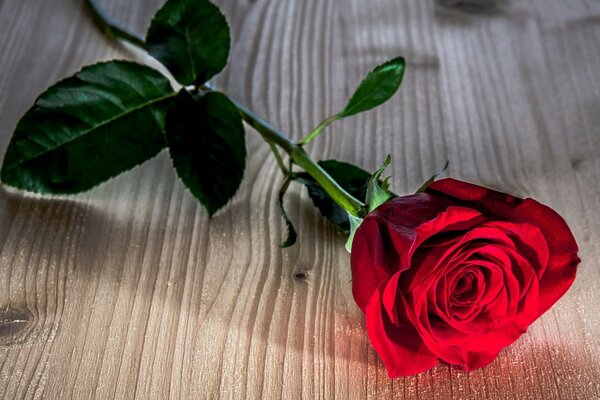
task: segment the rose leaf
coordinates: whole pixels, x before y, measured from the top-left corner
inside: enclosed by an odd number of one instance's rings
[[[179,83],[183,85],[201,84],[207,81],[226,66],[230,48],[230,31],[226,19],[217,6],[206,0],[169,0],[158,10],[151,23],[146,38],[146,42],[149,53],[165,65]]]
[[[166,121],[166,128],[168,147],[173,164],[180,179],[207,210],[211,216],[229,201],[237,191],[243,178],[246,157],[245,136],[241,117],[234,105],[226,96],[218,92],[212,92],[205,94],[191,94],[182,89],[177,96],[167,114]]]
[[[398,57],[378,66],[367,75],[360,84],[339,116],[340,117],[346,117],[369,110],[380,105],[393,96],[398,89],[402,81],[405,69],[405,61],[403,57]]]
[[[402,81],[405,69],[405,61],[403,57],[397,57],[378,66],[367,75],[360,84],[342,111],[325,119],[308,135],[299,142],[302,144],[307,144],[316,137],[327,127],[334,122],[344,118],[350,116],[372,109],[382,104],[392,97],[398,89]]]
[[[167,78],[149,67],[126,61],[110,61],[86,67],[76,74],[53,85],[38,97],[33,106],[19,121],[4,158],[1,174],[2,181],[7,185],[37,193],[70,194],[85,191],[153,157],[166,145],[164,137],[164,117],[169,104],[175,94]]]

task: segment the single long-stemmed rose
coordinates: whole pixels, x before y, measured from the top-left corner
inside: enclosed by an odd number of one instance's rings
[[[469,369],[481,367],[492,361],[501,348],[513,342],[538,317],[563,295],[574,279],[578,261],[577,246],[566,224],[554,211],[534,201],[520,199],[455,180],[434,181],[435,174],[414,195],[398,197],[388,190],[389,181],[380,177],[390,161],[390,156],[373,175],[351,164],[332,160],[315,162],[303,148],[333,122],[379,106],[395,94],[404,76],[405,60],[399,56],[373,69],[362,81],[342,111],[326,119],[297,144],[246,107],[211,87],[207,82],[227,65],[231,35],[225,18],[218,8],[207,0],[168,0],[155,16],[145,38],[116,25],[93,0],[84,0],[98,24],[108,35],[122,39],[146,51],[164,65],[172,75],[168,78],[150,67],[127,61],[110,61],[90,66],[47,89],[19,122],[5,156],[0,177],[5,184],[37,193],[68,194],[85,191],[147,160],[167,147],[178,176],[211,215],[221,209],[236,192],[243,178],[246,154],[243,120],[255,129],[269,146],[285,178],[278,199],[289,232],[283,246],[293,245],[297,235],[283,207],[283,197],[292,180],[304,184],[320,212],[349,236],[347,248],[352,251],[353,292],[358,305],[365,311],[368,335],[392,377],[420,372],[442,361]],[[172,88],[169,78],[176,80],[181,88]],[[290,161],[286,164],[280,151],[286,153]]]

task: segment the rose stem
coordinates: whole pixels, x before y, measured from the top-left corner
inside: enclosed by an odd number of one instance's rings
[[[314,178],[331,197],[334,201],[348,212],[355,216],[363,217],[365,212],[364,203],[357,199],[345,190],[317,163],[307,154],[301,146],[293,142],[286,136],[242,104],[234,100],[230,99],[238,109],[244,121],[256,130],[271,147],[273,143],[282,148],[289,156],[293,162]],[[147,50],[145,41],[140,35],[130,32],[117,25],[102,9],[95,0],[84,0],[95,20],[105,34],[113,38],[120,38],[142,49]],[[276,159],[281,168],[280,157],[277,152]],[[202,89],[212,90],[203,85]],[[282,171],[290,173],[291,171],[282,169]]]
[[[146,50],[146,46],[144,38],[136,33],[130,32],[122,28],[97,4],[96,0],[83,0],[92,13],[93,19],[105,34],[112,38],[120,38],[142,49]]]

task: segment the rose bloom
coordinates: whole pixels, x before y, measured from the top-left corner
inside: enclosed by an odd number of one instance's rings
[[[482,187],[452,179],[444,179],[432,183],[424,193],[394,198],[368,214],[356,232],[352,245],[352,287],[355,300],[366,315],[366,327],[370,341],[386,366],[390,377],[411,375],[427,370],[442,361],[469,370],[482,367],[492,362],[502,348],[512,343],[526,331],[527,327],[553,305],[572,284],[579,261],[576,242],[564,220],[553,210],[531,199],[521,199]]]

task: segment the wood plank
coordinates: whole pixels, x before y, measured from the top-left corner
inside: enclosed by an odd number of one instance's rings
[[[295,187],[286,202],[301,236],[298,245],[285,251],[278,247],[285,233],[276,204],[280,176],[266,146],[249,130],[249,157],[244,184],[229,206],[211,220],[177,180],[165,154],[85,194],[64,199],[49,199],[0,189],[0,398],[243,398],[588,399],[600,397],[600,270],[594,266],[600,258],[600,156],[600,85],[596,66],[600,64],[600,9],[597,2],[546,0],[524,2],[496,0],[496,7],[474,13],[438,6],[433,0],[327,1],[221,0],[234,35],[231,64],[215,82],[297,140],[326,116],[338,111],[363,75],[376,64],[400,53],[408,59],[408,71],[401,92],[381,109],[337,123],[307,149],[317,158],[342,158],[373,170],[389,152],[393,155],[393,188],[407,194],[449,159],[451,175],[539,200],[555,208],[569,222],[581,248],[582,263],[575,284],[568,294],[488,367],[468,373],[442,365],[416,376],[391,380],[366,338],[363,315],[352,300],[348,254],[343,250],[343,239],[315,213],[305,192]],[[0,148],[5,149],[18,119],[46,86],[88,64],[113,57],[150,61],[134,49],[105,39],[92,24],[79,1],[65,0],[44,2],[3,0],[0,6]],[[161,0],[103,0],[108,12],[132,29],[143,32]]]

